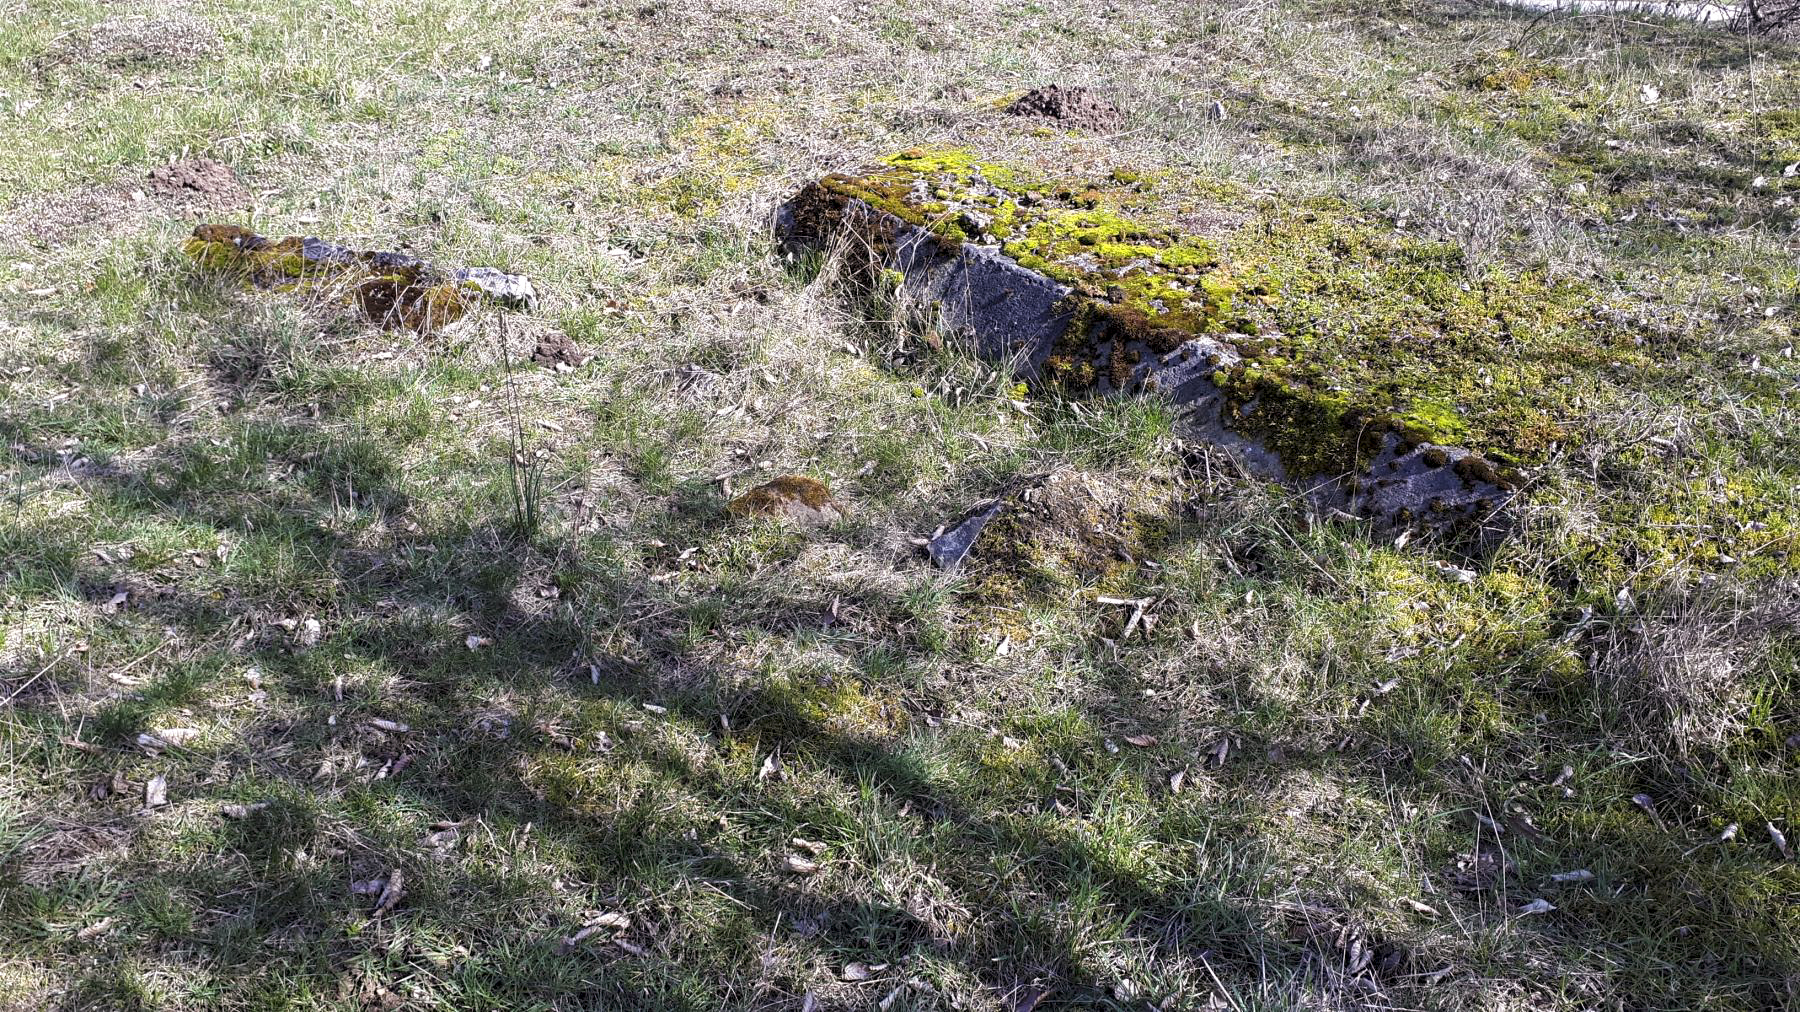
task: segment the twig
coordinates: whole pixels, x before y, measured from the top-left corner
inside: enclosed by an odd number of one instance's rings
[[[17,697],[66,657],[71,648],[65,647],[41,669],[9,694],[4,700],[0,700],[0,706],[10,705]],[[160,649],[161,644],[155,649]]]

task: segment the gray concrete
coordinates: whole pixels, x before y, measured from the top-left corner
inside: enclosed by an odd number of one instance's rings
[[[1255,413],[1255,402],[1233,407],[1211,377],[1241,360],[1228,335],[1197,336],[1163,355],[1133,341],[1124,350],[1137,363],[1123,385],[1116,387],[1107,367],[1116,337],[1099,328],[1091,336],[1099,377],[1095,392],[1106,396],[1160,391],[1183,409],[1186,434],[1232,450],[1252,474],[1284,483],[1306,494],[1318,508],[1375,520],[1382,525],[1411,525],[1476,532],[1485,541],[1507,526],[1506,510],[1512,491],[1477,477],[1484,468],[1457,466],[1473,455],[1466,449],[1425,444],[1406,446],[1396,434],[1387,433],[1376,456],[1353,474],[1291,474],[1278,454],[1239,424]],[[866,248],[879,265],[903,273],[902,302],[933,317],[940,332],[988,359],[1006,363],[1020,378],[1034,378],[1077,315],[1079,297],[1068,286],[1023,267],[991,245],[945,243],[930,232],[854,198],[840,196],[831,221],[836,235],[822,235],[818,221],[802,221],[808,202],[799,197],[780,208],[775,219],[778,237],[792,247]],[[995,511],[984,505],[958,519],[930,545],[930,553],[940,566],[955,568]]]

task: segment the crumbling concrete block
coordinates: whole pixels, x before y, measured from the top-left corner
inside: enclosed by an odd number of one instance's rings
[[[476,300],[526,312],[536,307],[537,295],[529,279],[484,266],[443,271],[406,254],[357,250],[316,238],[290,236],[275,241],[236,225],[204,224],[197,226],[184,248],[188,254],[204,267],[235,272],[254,287],[314,291],[353,302],[367,319],[384,327],[403,328],[423,334],[434,333],[460,320]]]
[[[861,172],[827,176],[796,193],[777,213],[777,232],[789,248],[838,249],[867,291],[897,288],[922,324],[1012,368],[1033,386],[1073,394],[1156,393],[1182,407],[1188,433],[1235,450],[1252,471],[1305,491],[1319,506],[1379,520],[1464,529],[1499,529],[1530,468],[1555,451],[1567,435],[1560,426],[1606,369],[1638,356],[1593,291],[1542,273],[1476,269],[1453,243],[1400,232],[1391,223],[1337,201],[1273,203],[1222,186],[1172,212],[1154,177],[1118,171],[1106,180],[1057,180],[960,151],[914,149]]]

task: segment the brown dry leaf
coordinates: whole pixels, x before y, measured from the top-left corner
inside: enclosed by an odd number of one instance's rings
[[[393,909],[404,896],[404,877],[402,871],[398,868],[394,868],[391,872],[379,896],[375,907],[372,913],[372,917],[379,917]]]
[[[823,867],[818,863],[796,855],[788,855],[785,862],[787,870],[793,873],[803,875],[812,875],[818,873]]]
[[[630,928],[632,922],[630,916],[621,912],[604,912],[588,920],[587,926],[613,930],[626,930]]]
[[[840,979],[851,982],[867,981],[874,976],[874,969],[865,963],[853,962],[846,965],[840,972]]]
[[[799,837],[793,837],[791,841],[792,846],[814,857],[822,855],[827,850],[827,845],[823,843],[809,840]]]
[[[1223,767],[1228,759],[1231,748],[1230,738],[1221,737],[1210,751],[1211,764],[1216,768]]]
[[[144,802],[145,808],[154,808],[163,806],[167,804],[166,792],[167,788],[166,776],[159,773],[146,783],[144,790]]]
[[[184,727],[171,727],[137,735],[136,742],[143,747],[153,749],[178,746],[188,743],[199,737],[202,733],[199,729]]]
[[[1512,831],[1535,841],[1544,842],[1550,838],[1534,824],[1527,813],[1520,811],[1516,811],[1507,815],[1506,824]]]
[[[573,934],[562,939],[559,945],[559,952],[565,955],[571,953],[583,943],[588,938],[604,929],[598,926],[591,925],[582,928]]]
[[[760,766],[756,779],[761,782],[773,779],[779,779],[782,771],[782,763],[777,754],[771,752]]]
[[[589,920],[583,927],[573,934],[562,939],[560,949],[565,954],[572,951],[588,938],[603,932],[617,932],[629,929],[632,921],[628,915],[616,912],[605,912]]]
[[[104,918],[77,931],[75,936],[78,940],[87,941],[109,932],[114,923],[114,919],[110,916]]]
[[[1153,747],[1158,744],[1158,740],[1154,735],[1144,734],[1138,735],[1128,736],[1124,738],[1125,742],[1136,747],[1145,748]]]
[[[1180,794],[1185,782],[1185,770],[1177,770],[1169,776],[1169,788],[1172,795]]]
[[[1008,1006],[1009,1012],[1034,1012],[1045,998],[1049,996],[1050,990],[1033,986],[1027,986],[1016,991],[1009,1000]]]

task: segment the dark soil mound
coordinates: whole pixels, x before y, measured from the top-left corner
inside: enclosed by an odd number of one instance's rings
[[[560,370],[573,369],[585,363],[590,358],[567,335],[559,331],[554,331],[539,338],[531,357],[532,363]]]
[[[248,207],[252,201],[251,194],[236,178],[230,167],[213,159],[197,158],[172,163],[153,170],[149,177],[149,189],[156,196],[182,203],[221,208]]]
[[[1016,116],[1032,116],[1053,119],[1074,127],[1098,133],[1116,132],[1122,127],[1123,115],[1117,106],[1089,88],[1051,85],[1031,90],[1008,106],[1006,112]]]

